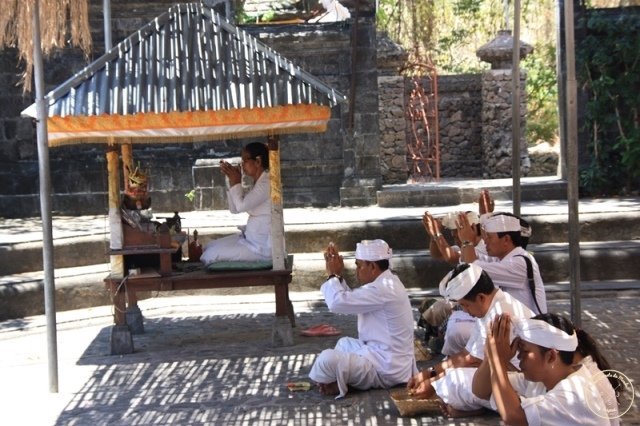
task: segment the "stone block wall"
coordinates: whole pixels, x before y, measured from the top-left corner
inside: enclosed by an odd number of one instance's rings
[[[404,95],[405,79],[401,76],[387,76],[378,78],[379,104],[380,147],[382,183],[387,184],[406,183],[408,175],[406,140],[406,119]]]
[[[482,158],[484,166],[482,176],[486,178],[503,178],[512,176],[512,90],[512,74],[511,70],[498,69],[485,72],[482,77]],[[520,71],[520,152],[521,174],[526,176],[530,167],[529,157],[527,152],[526,131],[526,72]]]
[[[450,75],[438,76],[438,106],[441,161],[440,161],[441,177],[478,177],[482,175],[481,122],[481,76],[470,75]],[[409,143],[410,125],[406,112],[407,101],[413,88],[412,81],[403,77],[384,76],[378,79],[380,106],[381,171],[384,184],[407,184],[408,172],[407,143]],[[421,83],[426,93],[430,93],[430,82],[424,78]]]
[[[481,115],[482,101],[480,97],[481,83],[479,75],[468,74],[466,75],[453,75],[439,76],[438,81],[439,115],[439,124],[441,163],[441,177],[449,178],[453,177],[468,178],[481,176],[483,168],[481,154]]]

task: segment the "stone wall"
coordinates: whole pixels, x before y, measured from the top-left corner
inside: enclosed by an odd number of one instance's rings
[[[482,152],[483,170],[482,177],[487,178],[503,178],[512,176],[512,92],[512,74],[511,70],[500,69],[496,70],[492,69],[483,73],[482,80]],[[527,150],[526,133],[526,73],[521,70],[520,77],[520,163],[522,176],[527,176],[530,166]]]
[[[438,76],[438,100],[440,159],[440,177],[482,177],[481,120],[481,76],[470,75],[452,75]],[[410,125],[406,112],[406,103],[413,87],[411,80],[403,77],[384,77],[378,79],[380,102],[380,120],[381,164],[383,184],[407,184],[408,172],[407,143],[409,143]],[[425,93],[430,93],[430,83],[425,78],[421,83]]]
[[[441,177],[459,177],[463,178],[478,177],[482,175],[481,142],[481,115],[482,101],[480,97],[481,83],[479,75],[456,75],[440,76],[438,80],[439,118],[441,162]]]
[[[380,157],[382,180],[383,184],[406,183],[408,175],[406,137],[406,119],[404,94],[405,84],[405,78],[401,76],[383,76],[378,78],[379,108],[380,146]]]

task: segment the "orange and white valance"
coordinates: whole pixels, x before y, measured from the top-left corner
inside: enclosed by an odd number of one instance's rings
[[[302,104],[249,109],[245,108],[227,110],[160,113],[140,113],[129,115],[68,116],[67,117],[53,116],[48,118],[48,130],[49,146],[53,147],[72,144],[101,142],[116,143],[121,139],[134,143],[160,143],[191,142],[273,135],[278,134],[312,132],[324,132],[331,114],[330,107],[312,104]]]

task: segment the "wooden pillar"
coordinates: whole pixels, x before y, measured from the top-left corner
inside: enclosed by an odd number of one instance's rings
[[[130,143],[126,143],[121,145],[122,168],[123,172],[123,177],[124,189],[126,190],[128,185],[128,181],[129,171],[128,166],[132,166],[133,164],[132,147]]]
[[[123,249],[123,234],[121,217],[120,212],[120,185],[119,160],[118,151],[116,146],[109,146],[106,153],[108,174],[108,213],[110,228],[110,248],[114,250]],[[124,277],[124,260],[122,255],[110,255],[110,264],[111,276],[114,278],[120,278]]]
[[[271,230],[272,248],[273,270],[284,270],[285,266],[286,252],[283,215],[282,189],[281,176],[279,142],[279,137],[276,135],[268,138],[269,158],[269,168],[271,188],[271,200],[272,204],[271,217]]]

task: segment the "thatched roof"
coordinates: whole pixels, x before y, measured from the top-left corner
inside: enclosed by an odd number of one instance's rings
[[[47,95],[49,138],[51,146],[80,142],[115,141],[119,138],[133,138],[140,142],[164,142],[206,140],[267,134],[324,131],[330,114],[329,107],[345,101],[345,97],[203,5],[193,3],[175,5],[59,86]],[[22,113],[35,118],[35,104]]]

